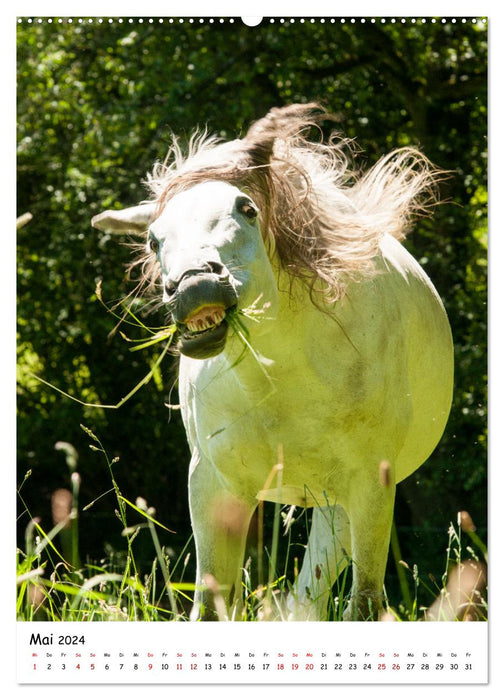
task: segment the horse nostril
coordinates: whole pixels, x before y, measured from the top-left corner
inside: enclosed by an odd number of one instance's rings
[[[230,279],[230,273],[226,266],[219,262],[215,262],[209,261],[208,265],[211,270],[211,272],[217,276],[222,283],[228,283]]]
[[[225,273],[227,274],[227,270],[223,264],[219,262],[210,261],[206,263],[208,267],[213,274],[215,274],[220,277]]]
[[[165,291],[168,297],[172,297],[175,293],[177,289],[177,285],[172,281],[171,280],[167,280],[165,284]]]

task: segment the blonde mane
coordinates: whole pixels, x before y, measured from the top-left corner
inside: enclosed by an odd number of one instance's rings
[[[381,237],[386,233],[400,240],[404,238],[415,217],[427,214],[437,201],[437,183],[445,176],[421,152],[412,148],[400,148],[383,157],[367,172],[360,174],[354,166],[355,149],[352,143],[333,134],[327,143],[308,141],[307,132],[332,117],[318,103],[274,109],[251,126],[244,138],[224,143],[204,132],[194,134],[184,155],[176,138],[164,163],[156,165],[146,181],[160,214],[170,197],[193,185],[208,180],[226,181],[247,192],[259,207],[261,228],[269,251],[275,252],[281,265],[293,277],[306,281],[312,290],[322,288],[332,302],[344,296],[346,282],[371,275],[374,269],[373,260],[378,252]],[[143,260],[144,273],[153,282],[159,271],[149,261]]]

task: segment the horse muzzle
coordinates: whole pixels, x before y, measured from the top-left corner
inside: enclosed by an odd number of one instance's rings
[[[227,272],[224,268],[218,272],[208,272],[204,270],[191,270],[183,274],[176,282],[169,282],[171,295],[168,302],[174,320],[180,333],[179,348],[182,354],[195,359],[206,359],[221,353],[226,343],[228,328],[226,312],[238,303],[238,295]]]

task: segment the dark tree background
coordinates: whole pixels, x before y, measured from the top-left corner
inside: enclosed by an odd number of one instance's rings
[[[163,404],[177,401],[173,363],[165,361],[159,374],[119,410],[85,408],[33,379],[33,373],[86,402],[115,404],[146,375],[160,349],[132,353],[120,334],[109,334],[116,323],[95,298],[96,282],[102,278],[104,298],[112,304],[132,289],[123,272],[131,256],[128,248],[90,228],[90,217],[104,209],[135,204],[146,196],[141,182],[156,160],[164,159],[173,132],[186,140],[197,125],[226,138],[234,138],[275,105],[319,100],[338,116],[337,129],[358,141],[368,166],[389,150],[402,145],[420,146],[431,160],[454,173],[442,192],[448,203],[438,208],[433,219],[420,222],[406,244],[431,276],[445,303],[452,327],[455,345],[455,394],[451,417],[441,444],[426,464],[399,487],[396,520],[404,559],[424,572],[443,570],[447,529],[459,510],[469,510],[483,538],[486,532],[486,261],[487,35],[484,21],[379,21],[265,21],[254,29],[236,21],[114,20],[92,18],[33,21],[23,18],[18,24],[18,214],[32,212],[33,220],[18,231],[18,482],[32,469],[21,493],[32,514],[51,528],[50,500],[53,490],[69,485],[70,476],[63,452],[54,449],[58,441],[70,442],[78,452],[82,507],[111,489],[106,463],[88,448],[89,439],[79,426],[86,425],[99,436],[110,456],[119,456],[115,474],[125,496],[132,501],[140,494],[155,508],[159,519],[178,534],[165,536],[164,543],[178,550],[189,536],[186,484],[188,453],[179,416]],[[81,556],[92,560],[123,546],[111,493],[80,514]],[[25,512],[19,520],[21,542],[29,516]],[[148,323],[163,322],[162,314]]]

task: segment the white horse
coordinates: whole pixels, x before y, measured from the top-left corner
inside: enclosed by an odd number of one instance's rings
[[[303,133],[326,115],[317,105],[294,105],[274,110],[253,125],[243,139],[222,143],[203,135],[194,137],[185,158],[175,140],[170,159],[155,168],[149,179],[152,201],[125,210],[104,212],[93,219],[93,226],[108,231],[146,234],[148,251],[142,262],[146,276],[162,280],[164,300],[179,330],[180,367],[179,380],[180,405],[192,456],[189,469],[189,499],[197,556],[197,586],[192,619],[213,619],[216,610],[209,580],[216,581],[232,616],[241,598],[241,571],[249,522],[259,500],[314,508],[308,546],[290,605],[302,619],[321,619],[325,615],[332,584],[349,561],[352,566],[352,590],[344,619],[377,619],[380,615],[396,485],[426,461],[443,433],[452,401],[453,352],[451,334],[442,302],[428,277],[400,243],[414,214],[426,212],[434,200],[432,192],[441,176],[418,151],[402,148],[385,157],[363,176],[351,173],[346,144],[332,137],[327,144],[309,142]],[[256,311],[240,317],[247,330],[247,352],[232,320],[242,309]]]

